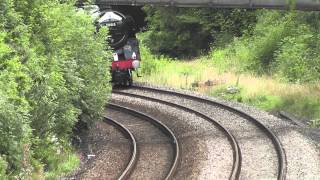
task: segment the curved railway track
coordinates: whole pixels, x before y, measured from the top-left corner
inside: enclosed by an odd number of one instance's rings
[[[115,104],[109,103],[107,107],[116,111],[123,113],[125,112],[140,119],[142,119],[151,123],[158,128],[159,128],[160,131],[166,135],[171,139],[171,143],[173,147],[173,151],[174,153],[172,162],[168,171],[164,179],[171,179],[175,172],[177,168],[179,162],[180,154],[180,149],[178,141],[175,135],[166,125],[154,118],[150,116],[133,109]],[[120,179],[126,179],[130,178],[130,172],[134,172],[134,167],[136,160],[137,155],[134,155],[127,167],[126,169],[119,178]],[[137,143],[139,148],[139,140]],[[124,124],[120,126],[124,127]]]
[[[135,163],[136,165],[137,157],[137,144],[136,140],[134,136],[131,132],[131,131],[126,128],[125,126],[113,119],[112,118],[104,117],[104,122],[107,123],[111,124],[115,126],[126,135],[128,139],[129,139],[131,143],[131,147],[132,151],[130,160],[127,165],[125,169],[117,179],[120,180],[127,179],[129,176],[131,172],[134,168]]]
[[[213,106],[217,106],[240,116],[245,119],[246,119],[254,124],[262,131],[266,134],[271,141],[274,147],[277,154],[278,162],[277,179],[282,180],[286,178],[286,158],[285,153],[281,144],[279,140],[275,134],[268,128],[266,126],[250,115],[242,111],[221,103],[192,95],[190,95],[173,91],[149,87],[141,86],[133,86],[132,89],[140,91],[148,91],[168,95],[181,97]],[[124,91],[114,90],[113,93],[121,95],[126,96],[143,99],[150,101],[166,104],[172,106],[178,107],[187,111],[197,114],[203,118],[209,120],[213,122],[212,118],[209,117],[197,111],[174,103],[162,100],[157,98],[151,97],[137,93],[132,93]],[[241,152],[238,144],[236,140],[232,134],[224,127],[226,133],[227,131],[230,136],[229,140],[231,143],[234,150],[234,163],[231,175],[230,174],[230,179],[239,179],[239,175],[241,170]],[[215,124],[223,128],[223,126],[218,123],[213,123]],[[235,151],[238,151],[239,155],[236,155]]]
[[[167,106],[175,107],[194,114],[208,121],[221,130],[227,137],[233,150],[233,165],[232,169],[230,173],[229,179],[233,180],[234,179],[239,179],[240,171],[241,173],[241,159],[242,159],[241,155],[241,151],[239,147],[239,145],[237,141],[231,133],[219,123],[215,120],[213,118],[209,117],[204,114],[184,106],[154,98],[133,94],[129,94],[124,92],[114,91],[114,93],[119,94],[126,95],[130,95],[131,97],[135,97],[140,98],[159,103],[169,105]]]
[[[103,117],[102,121],[95,126],[93,131],[96,133],[92,134],[87,134],[83,141],[79,143],[83,143],[82,148],[83,155],[88,158],[80,169],[72,175],[66,179],[93,179],[91,178],[100,179],[126,179],[132,170],[137,160],[137,143],[135,138],[133,134],[124,126],[120,123],[113,119],[108,117]],[[101,162],[112,162],[114,166],[110,166],[106,164],[101,165],[100,161]],[[112,134],[112,136],[108,135]]]

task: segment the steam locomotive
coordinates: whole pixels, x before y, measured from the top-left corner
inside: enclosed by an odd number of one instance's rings
[[[139,43],[136,37],[136,33],[137,31],[134,20],[131,16],[127,16],[117,11],[109,9],[109,10],[100,11],[98,6],[88,6],[83,8],[92,15],[96,20],[96,25],[98,29],[104,26],[108,26],[110,37],[108,38],[109,44],[113,50],[113,56],[112,65],[110,69],[112,77],[112,83],[118,85],[132,86],[133,78],[132,72],[138,69],[140,66],[141,57],[140,56]]]

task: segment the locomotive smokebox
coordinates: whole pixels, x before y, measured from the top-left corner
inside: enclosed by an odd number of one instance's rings
[[[129,11],[124,11],[127,13],[125,15],[117,10],[114,10],[112,6],[105,10],[101,10],[98,6],[94,5],[79,7],[79,11],[83,10],[89,13],[93,18],[98,31],[102,27],[108,27],[110,36],[108,38],[109,44],[113,49],[113,60],[111,65],[110,70],[112,77],[112,82],[115,84],[119,84],[128,86],[132,86],[133,78],[132,72],[138,69],[140,66],[141,57],[140,56],[139,43],[135,35],[140,29],[138,25],[132,17]],[[122,10],[128,10],[129,8]]]
[[[110,35],[109,39],[109,43],[112,48],[116,49],[124,45],[129,37],[133,35],[134,35],[135,31],[134,26],[135,23],[132,17],[123,15],[122,13],[116,11],[110,10],[101,13],[101,17],[97,20],[98,26],[99,27],[104,26],[108,26]]]

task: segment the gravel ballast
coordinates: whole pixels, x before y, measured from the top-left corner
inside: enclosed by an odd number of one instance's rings
[[[218,129],[210,123],[203,119],[179,109],[173,108],[169,106],[140,99],[117,95],[113,95],[112,99],[115,103],[130,107],[151,115],[166,124],[174,133],[177,137],[181,148],[181,160],[179,166],[175,175],[175,179],[228,179],[232,168],[233,160],[232,149],[225,135]]]
[[[239,143],[242,154],[242,168],[240,176],[245,179],[251,178],[255,179],[260,178],[277,178],[278,167],[277,154],[270,139],[257,127],[249,121],[233,113],[217,108],[213,108],[208,106],[204,106],[203,103],[197,103],[193,101],[184,99],[180,97],[170,96],[163,94],[145,91],[143,92],[137,91],[134,93],[139,93],[147,96],[181,104],[188,107],[196,110],[216,119],[219,122],[225,127],[231,131],[238,141]],[[130,92],[134,92],[134,90],[129,90]],[[215,143],[213,143],[208,146],[211,146]]]
[[[220,130],[211,123],[192,113],[166,105],[128,96],[112,94],[112,103],[135,109],[157,119],[168,126],[178,139],[180,147],[180,161],[173,179],[228,179],[233,166],[233,152],[227,137]],[[266,134],[258,127],[247,119],[223,108],[183,97],[131,88],[133,89],[122,89],[122,91],[155,98],[185,106],[198,111],[216,120],[232,133],[239,142],[242,155],[242,170],[239,179],[277,179],[278,171],[278,160],[275,147]],[[278,118],[269,113],[240,103],[227,101],[210,97],[190,91],[174,90],[182,93],[200,97],[218,102],[235,108],[249,114],[258,120],[276,134],[282,144],[286,157],[287,167],[286,179],[299,179],[316,180],[320,179],[320,134],[318,129],[311,129],[306,126],[297,125],[289,121]],[[163,179],[171,165],[174,153],[171,140],[152,124],[128,114],[107,108],[106,115],[124,124],[136,137],[138,144],[138,159],[137,164],[129,179]],[[91,130],[85,142],[85,148],[81,147],[84,157],[89,154],[95,154],[94,158],[85,161],[75,177],[79,179],[115,179],[124,169],[129,161],[131,150],[129,141],[113,126],[100,122]],[[159,87],[166,90],[173,90],[169,88]]]
[[[171,144],[171,139],[158,128],[158,127],[146,120],[138,118],[127,113],[114,110],[108,108],[106,112],[106,116],[115,119],[129,130],[135,136],[137,143],[137,161],[135,167],[130,176],[130,179],[164,179],[168,172],[171,167],[171,164],[173,160],[173,148]]]
[[[287,159],[287,179],[320,179],[320,154],[319,150],[320,138],[316,133],[310,131],[309,128],[305,127],[296,126],[289,121],[284,120],[276,117],[264,111],[258,110],[257,109],[240,103],[227,101],[206,96],[201,94],[188,91],[174,90],[183,93],[193,95],[225,104],[238,109],[247,113],[254,117],[261,122],[266,126],[272,130],[278,136],[285,151]],[[191,104],[190,100],[182,100],[182,98],[173,98],[171,95],[171,101],[174,101],[178,103],[184,103],[184,105]],[[166,95],[160,95],[156,93],[142,92],[136,92],[143,95],[153,94],[158,97],[165,98]],[[199,109],[203,109],[207,108],[212,109],[217,109],[211,105],[202,104]],[[245,131],[242,127],[238,127],[244,130],[240,133],[247,134],[245,138],[250,139],[251,132]],[[231,118],[226,111],[226,119],[233,122],[235,117]],[[254,149],[261,142],[252,143]],[[220,112],[220,110],[212,112],[211,110],[212,115],[215,116],[216,112]],[[162,88],[165,89],[173,90],[169,88]],[[252,179],[252,177],[250,176],[247,178]],[[132,92],[136,90],[128,90]],[[192,107],[198,107],[197,105]]]
[[[122,172],[125,168],[130,159],[130,153],[131,153],[129,140],[123,135],[121,131],[114,126],[103,122],[98,122],[94,128],[90,129],[87,133],[82,139],[80,146],[79,152],[82,161],[79,170],[72,175],[69,179],[116,179]],[[92,155],[91,159],[88,158]]]

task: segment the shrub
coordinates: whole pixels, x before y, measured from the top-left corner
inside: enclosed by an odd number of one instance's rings
[[[20,176],[22,179],[30,170],[28,159],[29,158],[28,149],[30,145],[30,131],[28,111],[30,107],[24,96],[19,95],[25,93],[29,86],[28,84],[30,80],[24,70],[23,66],[20,62],[18,56],[10,56],[14,51],[10,46],[5,43],[5,39],[9,36],[7,33],[2,32],[0,35],[0,67],[1,71],[0,76],[0,157],[6,157],[0,159],[0,161],[7,161],[5,162],[0,162],[2,167],[1,173],[11,173],[15,176]],[[15,171],[20,170],[20,173]]]
[[[7,167],[7,163],[0,155],[0,179],[6,179],[7,178],[6,171]]]
[[[43,166],[48,177],[56,178],[74,167],[77,162],[72,154],[72,149],[70,143],[70,137],[75,124],[79,119],[89,125],[102,118],[104,106],[110,93],[109,77],[109,63],[107,59],[110,55],[106,43],[107,30],[103,29],[97,34],[91,18],[83,12],[77,12],[72,0],[62,2],[53,0],[47,1],[30,1],[24,2],[17,0],[5,0],[0,2],[0,88],[0,157],[5,157],[0,159],[0,173],[5,172],[9,178],[27,179],[34,170],[38,171]]]
[[[233,39],[235,40],[224,48],[217,49],[213,49],[210,55],[215,64],[225,69],[231,67],[234,71],[241,72],[252,72],[259,75],[266,74],[276,75],[281,79],[291,82],[306,82],[317,81],[320,76],[320,69],[318,65],[320,57],[319,53],[320,51],[318,30],[320,26],[318,21],[313,21],[310,19],[319,17],[320,13],[316,12],[311,13],[307,12],[287,11],[269,11],[261,10],[256,12],[258,15],[257,22],[254,28],[242,37]]]
[[[290,36],[284,39],[279,49],[276,54],[274,65],[276,74],[280,77],[287,81],[292,82],[299,82],[297,83],[310,82],[319,79],[320,75],[320,68],[319,70],[320,59],[317,52],[312,48],[314,41],[318,41],[318,37],[313,34],[310,29],[307,25],[301,24],[303,25],[297,25],[296,30],[295,36]]]
[[[260,11],[258,16],[257,24],[251,32],[240,38],[236,38],[230,45],[225,48],[226,52],[227,60],[231,60],[233,65],[235,64],[239,67],[244,71],[253,71],[260,74],[268,72],[268,68],[272,61],[274,52],[278,49],[280,43],[282,38],[286,36],[287,29],[289,25],[286,23],[286,19],[291,19],[291,14],[285,16],[280,12],[273,11],[269,12]],[[212,55],[215,56],[215,53]]]
[[[159,56],[152,54],[150,50],[146,45],[144,40],[142,40],[140,44],[140,52],[142,60],[141,66],[141,70],[140,70],[142,74],[148,76],[152,74],[153,73],[157,73],[161,70],[161,66],[162,67],[169,63],[173,59],[163,56],[164,55]],[[140,39],[144,39],[145,38],[145,34],[141,34],[138,36],[142,38]]]

